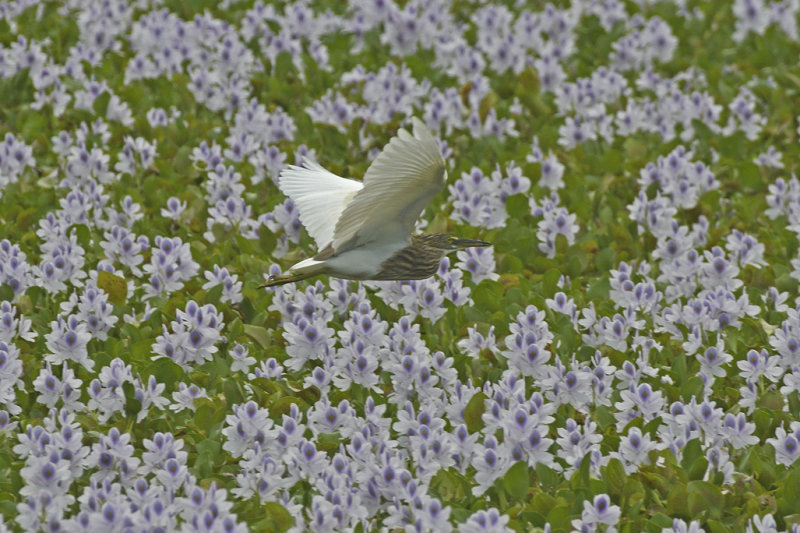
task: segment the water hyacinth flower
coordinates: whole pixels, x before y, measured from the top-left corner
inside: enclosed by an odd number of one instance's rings
[[[0,341],[10,343],[17,337],[32,343],[38,335],[36,331],[32,329],[32,321],[21,314],[17,317],[17,308],[10,301],[0,301]]]
[[[467,330],[468,337],[458,341],[457,346],[467,355],[471,357],[478,357],[483,350],[489,350],[492,354],[497,352],[496,342],[494,334],[494,326],[490,326],[486,336],[482,335],[477,328],[477,324],[472,327],[468,327]]]
[[[595,432],[598,425],[588,419],[583,426],[579,426],[577,422],[571,418],[566,421],[565,427],[556,429],[559,437],[555,440],[561,449],[556,453],[558,457],[567,463],[566,473],[571,473],[578,469],[584,459],[589,461],[595,452],[599,452],[599,448],[602,436]]]
[[[402,285],[403,296],[400,301],[407,313],[413,316],[419,315],[428,319],[432,322],[436,322],[445,314],[446,310],[444,306],[444,298],[439,285],[434,278],[427,278],[427,279],[412,281],[407,284]]]
[[[182,382],[178,384],[178,390],[173,393],[172,397],[174,402],[169,405],[170,409],[176,413],[186,409],[193,411],[197,410],[194,404],[194,400],[198,398],[208,398],[207,390],[194,384],[188,385]]]
[[[55,364],[60,364],[65,361],[70,360],[83,365],[86,369],[92,371],[95,362],[88,356],[87,344],[92,339],[86,324],[80,321],[76,315],[71,315],[65,319],[60,315],[56,321],[51,322],[51,333],[46,335],[47,347],[51,352],[45,355],[45,360]]]
[[[767,443],[771,445],[774,449],[777,462],[788,467],[794,463],[800,455],[800,422],[792,422],[790,425],[790,430],[788,433],[784,428],[782,423],[780,427],[776,428],[775,437],[766,439]]]
[[[88,391],[90,399],[87,406],[89,409],[98,411],[98,419],[105,422],[113,415],[124,409],[126,400],[123,388],[124,383],[134,383],[130,365],[126,365],[120,358],[116,358],[100,370],[99,379],[95,379],[90,383]]]
[[[150,275],[149,282],[145,287],[147,297],[159,296],[164,293],[168,294],[182,288],[185,282],[195,276],[199,269],[199,264],[192,259],[190,245],[177,237],[171,239],[166,237],[156,236],[155,241],[155,247],[151,249],[151,262],[143,267],[144,271]]]
[[[729,362],[733,360],[733,356],[725,352],[722,343],[718,342],[716,346],[712,346],[706,349],[701,356],[699,353],[695,356],[700,363],[700,372],[710,385],[716,377],[724,377],[726,373],[725,367]]]
[[[580,518],[572,521],[572,527],[579,531],[586,529],[593,531],[597,530],[599,525],[604,525],[608,526],[607,531],[616,531],[615,525],[618,523],[621,513],[619,506],[612,505],[609,496],[605,494],[601,494],[594,497],[593,502],[584,501],[584,508]]]
[[[0,198],[2,198],[3,191],[9,184],[18,182],[19,176],[26,170],[26,168],[34,168],[36,163],[33,157],[33,147],[27,144],[10,133],[6,133],[4,141],[0,145]]]
[[[472,466],[476,469],[475,480],[478,484],[472,487],[472,492],[474,496],[480,496],[488,490],[498,478],[505,474],[505,473],[511,465],[510,450],[507,444],[498,444],[496,440],[492,437],[488,437],[481,446],[476,447],[473,455]]]
[[[688,525],[683,519],[674,518],[672,528],[666,528],[662,529],[662,533],[703,533],[706,531],[701,526],[700,522],[695,520],[691,521]]]
[[[555,257],[556,249],[556,239],[558,235],[564,236],[569,245],[574,244],[576,235],[579,229],[576,215],[569,213],[564,207],[558,207],[559,199],[556,193],[552,193],[551,197],[538,204],[532,199],[530,200],[531,208],[531,214],[535,217],[541,217],[538,226],[537,237],[539,241],[539,249],[550,258]]]
[[[14,415],[19,414],[22,410],[16,403],[16,389],[24,385],[21,377],[23,373],[23,362],[20,358],[20,351],[14,344],[10,344],[0,341],[0,403]]]
[[[23,293],[28,287],[34,284],[34,274],[35,270],[26,261],[27,256],[18,246],[5,239],[0,242],[0,279],[3,283],[8,285],[13,290],[15,295]]]
[[[187,201],[182,202],[174,196],[167,199],[166,207],[161,209],[161,216],[171,219],[176,222],[179,221],[187,206]]]
[[[503,514],[496,508],[492,508],[487,510],[479,510],[469,517],[466,522],[459,526],[460,533],[509,533],[514,530],[507,526],[510,517]]]
[[[500,277],[495,271],[495,261],[492,247],[478,248],[474,247],[456,252],[459,260],[456,266],[470,273],[473,283],[479,283],[485,279],[496,281]]]
[[[208,280],[203,286],[203,290],[208,290],[217,285],[222,285],[223,289],[222,295],[220,299],[221,302],[227,302],[234,304],[241,302],[243,298],[241,293],[242,283],[238,281],[238,275],[235,274],[231,275],[225,267],[221,268],[217,265],[214,265],[214,272],[206,271],[203,276]]]
[[[235,343],[233,347],[228,352],[233,360],[231,367],[232,372],[240,371],[244,372],[248,371],[250,367],[258,361],[253,357],[249,356],[249,351],[247,347],[239,343]]]
[[[75,375],[73,370],[69,368],[67,362],[63,362],[61,377],[57,376],[52,370],[50,363],[46,363],[40,372],[33,384],[35,389],[39,394],[36,401],[45,405],[49,408],[55,407],[59,400],[63,401],[62,406],[65,410],[73,411],[84,408],[84,404],[80,401],[82,380],[78,379]]]
[[[615,416],[618,420],[617,427],[620,429],[626,425],[631,420],[642,415],[645,421],[651,420],[658,415],[664,404],[663,394],[659,391],[654,391],[649,384],[645,383],[638,386],[638,387],[631,385],[630,389],[621,392],[622,401],[615,403],[616,411]]]
[[[611,456],[634,478],[655,449],[670,449],[678,460],[696,438],[708,465],[702,479],[735,495],[754,466],[742,460],[760,442],[754,425],[765,413],[787,419],[767,440],[779,465],[795,466],[800,439],[792,411],[800,394],[800,314],[790,288],[800,269],[790,237],[800,233],[800,183],[789,171],[796,154],[794,114],[777,114],[787,80],[745,67],[750,49],[779,48],[797,39],[797,1],[738,0],[707,18],[694,5],[651,11],[645,2],[592,2],[569,6],[477,3],[455,13],[443,2],[369,0],[333,12],[316,3],[258,3],[231,10],[228,2],[189,18],[168,8],[138,9],[120,2],[105,10],[70,4],[69,13],[81,21],[78,40],[59,51],[60,35],[46,36],[54,7],[13,1],[3,13],[11,35],[0,47],[0,78],[33,91],[5,91],[17,116],[0,135],[0,187],[9,234],[0,240],[0,349],[0,437],[9,439],[18,488],[0,529],[84,531],[125,529],[243,531],[259,524],[238,522],[231,499],[285,507],[296,531],[367,530],[512,531],[501,475],[517,460],[562,481],[586,460],[594,479]],[[537,232],[539,251],[570,271],[544,297],[518,298],[522,282],[497,309],[470,309],[473,283],[498,280],[504,257],[466,251],[424,282],[373,284],[324,279],[312,285],[274,289],[257,297],[243,289],[251,263],[240,239],[219,242],[212,225],[220,224],[248,239],[275,233],[274,261],[303,236],[296,205],[276,199],[274,185],[284,164],[316,157],[297,137],[312,130],[340,149],[339,168],[349,168],[358,154],[376,155],[375,138],[415,114],[440,136],[439,147],[456,175],[445,210],[450,219],[506,235],[507,230]],[[224,464],[227,492],[191,474],[209,468],[167,427],[148,435],[146,423],[125,434],[127,390],[142,404],[135,420],[170,424],[192,415],[195,397],[220,397],[224,380],[239,381],[246,397],[224,414],[221,456],[210,464],[212,478]],[[722,67],[723,79],[736,84],[730,95],[702,65],[670,66],[687,28],[719,23],[742,51]],[[573,525],[580,531],[612,530],[652,519],[652,500],[622,516],[613,495],[590,496]],[[125,348],[142,341],[192,374],[182,383],[160,383],[147,357],[126,357]],[[591,284],[593,247],[610,241],[622,263],[610,272],[608,286]],[[777,532],[782,517],[762,512],[750,518],[723,513],[726,527]],[[261,385],[288,395],[321,395],[270,417]],[[203,113],[177,111],[155,92],[167,80],[196,102]],[[126,300],[112,305],[97,283],[100,269],[127,278]],[[452,466],[463,489],[480,491],[478,506],[465,513],[451,497]],[[535,221],[509,220],[505,202],[526,193]],[[248,344],[255,316],[278,343],[267,350]],[[180,160],[186,133],[193,168],[166,177],[162,164]],[[664,531],[701,532],[701,522],[660,517]],[[220,291],[224,296],[211,309],[192,302],[183,292]],[[587,43],[608,44],[599,65],[583,69]],[[770,177],[767,192],[749,185],[756,176],[734,163],[757,166]],[[472,398],[486,395],[480,429],[473,431]],[[102,67],[110,54],[124,65],[116,80]],[[136,108],[120,81],[143,93],[145,108]],[[527,169],[515,163],[524,155],[541,190],[531,195]],[[289,87],[308,104],[280,108]],[[222,380],[207,379],[221,361],[233,372]],[[573,205],[581,186],[599,203]],[[180,431],[187,443],[201,443],[191,423]],[[755,225],[763,193],[768,226]],[[521,133],[534,139],[529,149],[511,141]],[[599,404],[616,424],[593,419]],[[500,348],[494,337],[511,308]],[[537,283],[543,263],[535,263],[527,281]],[[341,52],[350,47],[352,59],[343,73]],[[236,316],[246,323],[245,332],[227,322]],[[160,329],[151,319],[175,313]],[[701,389],[683,381],[699,372]],[[101,426],[87,431],[85,412]],[[321,70],[331,86],[318,89]],[[510,95],[505,78],[519,82]],[[625,148],[607,158],[609,145]]]
[[[619,448],[617,453],[610,454],[619,458],[622,463],[626,473],[630,474],[636,472],[641,464],[650,464],[649,455],[650,451],[658,449],[658,444],[652,441],[648,433],[643,433],[638,427],[632,427],[626,436],[621,439]]]
[[[779,380],[784,371],[780,366],[780,356],[770,356],[764,348],[760,352],[750,349],[746,355],[745,359],[737,362],[737,366],[740,370],[739,375],[747,381],[756,381],[762,376],[766,377],[769,381],[776,382]]]

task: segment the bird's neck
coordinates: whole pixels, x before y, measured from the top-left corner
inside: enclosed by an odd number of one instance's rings
[[[382,264],[379,273],[372,279],[381,280],[396,280],[425,279],[435,274],[439,267],[439,263],[445,254],[444,250],[429,245],[425,235],[412,235],[410,242],[407,246],[399,250]]]

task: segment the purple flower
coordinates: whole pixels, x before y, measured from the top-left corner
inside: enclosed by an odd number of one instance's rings
[[[800,422],[792,422],[790,425],[790,432],[785,431],[782,423],[780,427],[776,428],[775,437],[766,439],[767,443],[771,445],[774,449],[777,462],[788,467],[794,463],[800,455]]]
[[[600,494],[595,496],[592,502],[584,501],[584,509],[581,516],[581,520],[586,524],[603,524],[613,526],[617,524],[619,520],[621,512],[619,506],[612,505],[609,497],[605,494]]]
[[[71,315],[66,319],[59,316],[57,321],[51,322],[51,333],[46,335],[47,347],[51,352],[45,355],[45,360],[55,364],[59,364],[65,361],[70,360],[82,364],[86,369],[91,371],[94,366],[94,361],[88,357],[87,345],[91,337],[86,325],[78,320],[77,315]]]
[[[161,209],[161,215],[174,221],[179,221],[183,213],[186,210],[187,204],[186,200],[182,202],[174,196],[167,199],[166,207]]]
[[[499,510],[495,508],[487,510],[480,510],[471,515],[466,522],[459,526],[460,533],[509,533],[513,530],[506,525],[510,519],[507,515],[501,514]]]
[[[203,274],[208,281],[203,286],[203,290],[208,290],[218,285],[222,285],[223,289],[222,295],[220,299],[221,302],[235,304],[240,302],[244,299],[241,293],[242,283],[238,281],[238,275],[235,274],[231,275],[225,267],[221,268],[217,265],[214,265],[214,272],[207,271]]]
[[[658,448],[657,444],[651,441],[649,434],[643,433],[638,427],[633,427],[629,430],[628,435],[621,438],[618,453],[611,455],[616,455],[622,462],[627,474],[635,473],[641,464],[649,464],[649,452]]]
[[[474,496],[479,496],[483,494],[492,486],[494,482],[506,472],[511,465],[510,447],[506,444],[498,445],[497,441],[492,437],[487,437],[482,447],[476,447],[473,454],[472,465],[476,469],[475,480],[477,484],[471,488]]]
[[[258,446],[266,446],[274,437],[276,432],[273,428],[273,422],[269,417],[268,410],[261,408],[252,400],[246,403],[234,406],[234,414],[226,416],[226,427],[221,431],[226,438],[223,448],[235,457],[241,457],[247,449],[252,449]]]
[[[458,261],[457,266],[470,272],[473,283],[479,283],[485,279],[496,281],[500,276],[494,272],[496,268],[493,251],[493,248],[489,247],[483,248],[469,248],[457,252]]]
[[[173,393],[172,397],[175,402],[170,405],[170,409],[175,412],[179,412],[185,408],[195,412],[194,400],[198,398],[208,398],[208,395],[205,389],[193,384],[187,385],[182,382],[178,384],[178,390]]]

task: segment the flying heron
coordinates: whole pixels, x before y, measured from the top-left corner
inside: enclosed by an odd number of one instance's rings
[[[318,254],[292,266],[287,273],[270,277],[264,287],[294,282],[321,274],[356,280],[399,280],[422,279],[432,276],[438,269],[441,259],[449,252],[470,247],[491,246],[488,242],[460,238],[445,234],[412,234],[415,223],[424,208],[444,187],[447,175],[444,159],[432,134],[420,120],[413,117],[413,134],[401,128],[368,168],[362,182],[337,176],[314,162],[304,158],[303,166],[290,165],[280,173],[279,189],[293,200],[303,224],[318,246]]]

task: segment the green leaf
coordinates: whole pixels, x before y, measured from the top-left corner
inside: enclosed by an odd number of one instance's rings
[[[623,160],[622,155],[619,151],[611,149],[605,152],[602,158],[598,169],[600,172],[615,173],[619,172],[622,168]]]
[[[14,292],[10,285],[3,283],[0,286],[0,301],[12,301],[14,297]]]
[[[522,218],[529,214],[528,196],[521,194],[516,194],[506,198],[506,210],[510,217],[517,218]]]
[[[700,480],[690,481],[687,485],[687,499],[690,516],[697,517],[703,512],[707,512],[707,516],[719,516],[724,502],[724,498],[719,488],[715,484]]]
[[[252,531],[262,531],[268,533],[281,533],[286,531],[295,524],[295,519],[284,506],[276,502],[267,501],[263,504],[264,518],[252,526]]]
[[[204,300],[204,304],[212,304],[216,306],[220,305],[220,301],[223,291],[223,286],[220,284],[212,287],[206,292]]]
[[[716,520],[707,520],[705,525],[709,533],[730,533],[730,529],[722,523]]]
[[[528,465],[523,461],[518,461],[507,471],[503,478],[503,486],[510,495],[518,501],[525,501],[530,484]]]
[[[671,369],[676,383],[682,383],[686,381],[688,371],[687,366],[686,357],[679,353],[673,355]]]
[[[556,499],[548,494],[540,492],[535,494],[531,502],[526,509],[534,511],[543,517],[547,515],[556,503]]]
[[[760,189],[763,187],[762,182],[762,178],[759,167],[752,161],[737,162],[738,177],[739,177],[741,183],[750,189]]]
[[[541,463],[538,463],[535,468],[536,472],[536,478],[541,486],[546,490],[551,491],[555,489],[559,484],[561,480],[560,474],[555,471],[551,468]]]
[[[702,450],[699,439],[692,439],[687,444],[684,450],[681,464],[683,468],[687,473],[689,479],[698,479],[702,478],[707,468],[707,461]]]
[[[561,271],[555,268],[550,268],[545,273],[542,278],[541,284],[542,288],[542,292],[544,296],[551,297],[559,290],[557,284],[562,274]]]
[[[430,483],[431,487],[440,498],[447,501],[462,501],[470,492],[471,484],[453,468],[445,470],[441,469],[435,474]]]
[[[607,299],[609,295],[610,289],[610,283],[607,277],[602,277],[593,283],[590,287],[587,292],[588,297],[593,300],[600,300]]]
[[[223,461],[225,456],[221,453],[221,445],[216,439],[203,439],[195,445],[197,452],[197,458],[195,462],[196,475],[204,479],[210,477],[213,472],[213,467],[217,465],[221,459]]]
[[[624,489],[627,476],[621,461],[615,458],[611,458],[604,469],[603,479],[606,483],[608,490],[611,495],[621,495]]]
[[[106,114],[111,95],[108,91],[104,91],[104,92],[97,96],[93,103],[92,103],[95,113],[101,116],[107,115]]]
[[[637,161],[638,160],[643,160],[647,155],[647,144],[640,138],[633,136],[627,137],[623,143],[623,148],[625,152],[626,159]]]
[[[129,349],[130,359],[131,362],[143,362],[150,359],[152,352],[153,339],[142,339],[131,344]]]
[[[214,402],[207,398],[195,398],[194,403],[195,408],[194,420],[198,427],[207,432],[211,430],[215,422],[215,417],[217,410],[217,406],[214,405]]]
[[[572,515],[571,507],[567,505],[561,504],[553,508],[547,515],[547,520],[550,524],[553,531],[569,531]]]
[[[479,307],[485,310],[493,311],[501,308],[503,297],[503,288],[501,284],[497,283],[480,283],[475,289],[473,293],[473,297],[476,307]]]
[[[608,427],[613,425],[616,423],[616,419],[613,414],[612,409],[608,406],[601,405],[597,406],[594,418],[598,424],[599,428],[604,431]]]
[[[75,235],[76,239],[81,246],[87,251],[91,246],[91,235],[89,229],[86,225],[82,224],[77,224],[71,227],[70,232]]]
[[[114,305],[121,305],[125,303],[127,295],[127,284],[124,278],[123,278],[102,269],[98,271],[97,280],[97,286],[105,292],[108,296],[109,301]]]
[[[574,489],[588,489],[589,487],[590,473],[589,475],[591,461],[588,454],[582,458],[581,463],[577,470],[572,475],[570,479],[570,486]]]
[[[489,398],[482,392],[477,392],[470,400],[465,408],[464,415],[465,422],[467,429],[471,434],[479,431],[484,427],[482,416],[485,411],[485,401]]]
[[[236,341],[243,333],[243,325],[241,319],[238,317],[228,323],[227,330],[227,334],[228,338],[232,341]]]
[[[301,398],[294,396],[282,396],[273,402],[269,408],[270,417],[278,418],[282,415],[289,414],[292,404],[296,404],[302,411],[308,408],[310,404]]]
[[[616,253],[612,247],[608,246],[599,251],[595,258],[595,266],[598,272],[603,273],[609,272],[615,265]]]
[[[157,359],[147,367],[146,373],[155,376],[157,381],[166,384],[168,389],[176,385],[183,377],[183,369],[173,361],[165,356],[161,358]]]
[[[250,337],[258,343],[262,348],[266,348],[270,346],[271,343],[269,331],[263,327],[250,324],[244,324],[243,329],[244,333]]]
[[[648,522],[648,524],[653,526],[653,531],[658,531],[659,533],[663,529],[672,529],[673,523],[673,518],[662,513],[655,513],[652,517]]]
[[[131,382],[127,381],[122,385],[125,398],[125,402],[124,409],[126,416],[134,417],[138,414],[142,407],[141,403],[135,396],[135,387]]]
[[[783,494],[793,497],[800,496],[800,463],[795,462],[791,469],[789,471],[782,485],[783,487]]]

